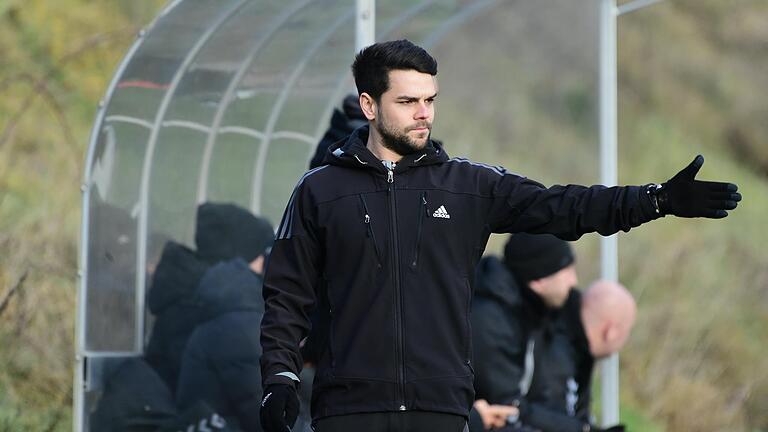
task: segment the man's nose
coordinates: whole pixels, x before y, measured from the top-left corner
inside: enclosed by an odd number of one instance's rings
[[[419,102],[418,104],[416,113],[414,114],[414,118],[417,119],[426,119],[430,117],[430,108],[427,104],[423,102]]]

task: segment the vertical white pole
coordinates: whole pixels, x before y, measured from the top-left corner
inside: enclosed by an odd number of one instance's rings
[[[364,48],[375,43],[375,12],[376,0],[356,0],[356,25],[355,48],[355,53],[357,53]]]
[[[600,0],[600,40],[599,45],[600,57],[600,161],[601,183],[608,186],[614,186],[618,183],[617,172],[617,32],[616,25],[617,15],[616,0]],[[601,362],[602,389],[601,394],[603,425],[612,425],[619,422],[619,356],[615,354]],[[618,253],[617,236],[613,236],[601,238],[601,278],[614,281],[618,280]]]

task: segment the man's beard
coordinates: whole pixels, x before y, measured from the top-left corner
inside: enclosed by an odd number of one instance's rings
[[[424,122],[413,127],[428,127],[429,133],[423,146],[418,144],[405,133],[400,132],[388,127],[383,117],[380,117],[380,120],[376,126],[377,130],[381,136],[383,146],[401,156],[412,154],[420,151],[425,148],[431,137],[431,124]]]

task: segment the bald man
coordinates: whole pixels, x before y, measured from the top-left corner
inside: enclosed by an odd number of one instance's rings
[[[626,288],[617,282],[609,281],[596,281],[582,295],[580,311],[580,318],[591,355],[595,358],[603,358],[619,351],[624,345],[635,322],[637,311],[635,300]]]
[[[589,407],[592,370],[595,360],[618,350],[625,342],[635,318],[634,301],[626,289],[615,283],[598,282],[583,293],[574,289],[578,281],[574,264],[575,258],[569,243],[550,235],[514,234],[507,243],[503,260],[493,257],[484,257],[477,268],[475,297],[472,306],[472,324],[474,348],[475,386],[478,399],[493,405],[506,405],[518,408],[518,416],[510,416],[505,431],[538,430],[542,431],[575,432],[603,430],[590,423]],[[471,432],[491,429],[484,417],[482,426],[479,421],[471,422]]]
[[[608,281],[597,281],[582,293],[577,290],[571,292],[554,325],[552,333],[536,340],[537,344],[533,350],[533,363],[527,364],[524,375],[531,376],[530,386],[525,396],[526,414],[521,423],[545,432],[582,431],[623,431],[623,426],[602,429],[590,424],[590,392],[594,362],[617,352],[623,347],[627,340],[636,318],[636,304],[631,294],[619,283]]]

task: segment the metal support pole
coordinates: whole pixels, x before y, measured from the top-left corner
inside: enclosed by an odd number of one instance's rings
[[[616,0],[601,0],[600,9],[600,38],[599,43],[600,63],[600,161],[601,183],[607,186],[617,185],[617,36],[616,21],[617,17]],[[619,422],[619,365],[618,354],[614,354],[601,362],[602,392],[602,425],[612,425]],[[616,235],[601,238],[601,275],[603,279],[614,281],[618,280],[618,248]]]
[[[364,48],[375,43],[375,12],[376,0],[356,0],[356,25],[355,48],[355,53],[357,53]]]

